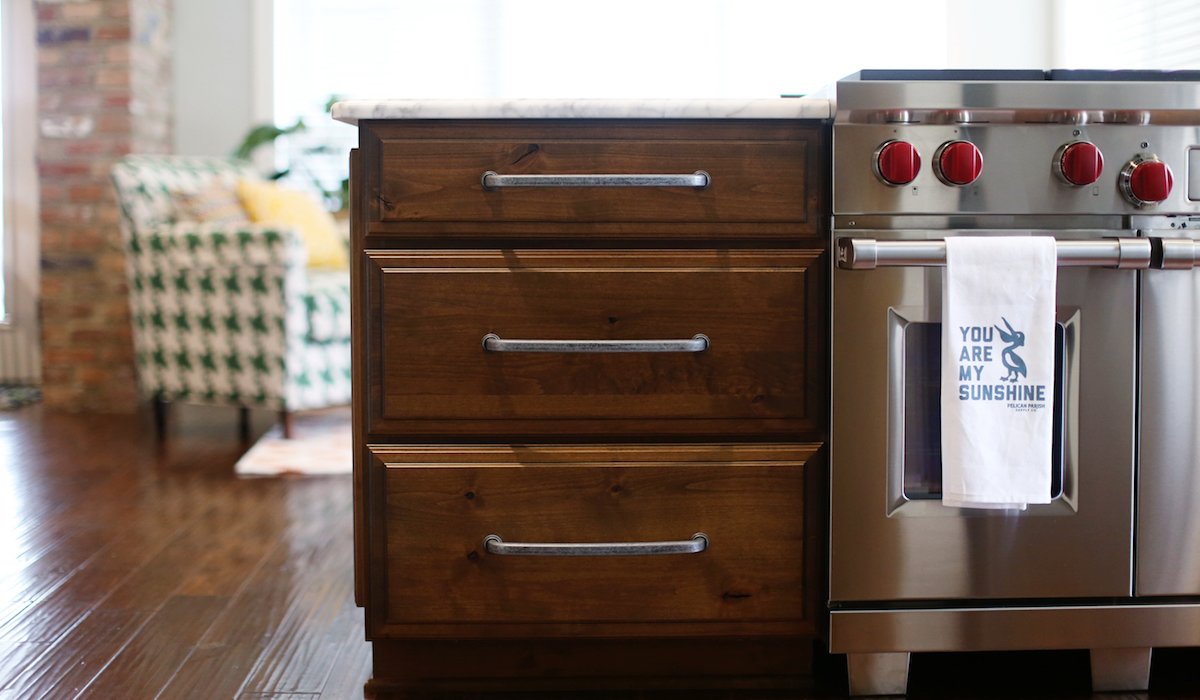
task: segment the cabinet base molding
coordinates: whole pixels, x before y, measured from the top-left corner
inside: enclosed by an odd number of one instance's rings
[[[570,691],[713,689],[810,689],[814,639],[808,637],[758,638],[676,639],[624,639],[374,640],[374,675],[366,684],[367,691],[393,698],[420,692]]]

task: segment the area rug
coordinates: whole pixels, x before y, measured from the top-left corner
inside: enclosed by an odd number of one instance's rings
[[[20,408],[25,405],[40,401],[41,397],[41,391],[40,387],[32,386],[18,386],[4,385],[0,387],[0,410]]]
[[[257,441],[236,464],[235,473],[241,476],[285,476],[347,474],[352,471],[352,454],[351,421],[349,409],[342,408],[323,411],[299,413],[294,416],[293,436],[290,440],[283,437],[281,424],[274,426]]]

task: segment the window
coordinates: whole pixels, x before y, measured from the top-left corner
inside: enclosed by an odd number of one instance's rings
[[[35,158],[37,143],[36,120],[37,109],[35,23],[33,2],[0,2],[0,384],[37,384],[41,375],[37,306],[39,241],[38,182]]]
[[[8,43],[5,36],[8,27],[2,12],[0,12],[0,323],[6,323],[8,319],[8,310],[10,306],[6,282],[9,274],[11,237],[8,213],[9,207],[5,206],[7,198],[8,160],[5,150],[7,120],[5,114],[11,101],[8,98],[7,62],[5,54]]]
[[[1058,54],[1060,67],[1078,69],[1160,69],[1165,70],[1200,69],[1200,4],[1192,0],[1060,0],[1055,23],[1060,30],[1057,37],[1059,44]]]
[[[355,130],[327,119],[323,107],[330,94],[361,98],[589,98],[762,97],[808,93],[864,67],[894,67],[893,43],[877,37],[906,36],[905,68],[945,68],[946,0],[867,0],[821,3],[769,0],[613,0],[597,3],[541,0],[274,0],[274,111],[276,124],[286,127],[302,117],[310,129],[278,146],[279,169],[301,164],[329,188],[346,175],[346,153],[357,141]],[[328,143],[336,147],[328,154],[305,153]]]

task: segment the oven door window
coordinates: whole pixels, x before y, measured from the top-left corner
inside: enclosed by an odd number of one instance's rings
[[[907,322],[903,328],[903,500],[941,499],[942,491],[941,426],[941,323],[923,322]],[[1052,468],[1051,499],[1058,498],[1063,492],[1064,458],[1063,454],[1065,415],[1066,378],[1071,376],[1066,362],[1070,354],[1067,347],[1068,329],[1064,322],[1058,322],[1055,335],[1055,377],[1053,397],[1053,430],[1051,464]]]

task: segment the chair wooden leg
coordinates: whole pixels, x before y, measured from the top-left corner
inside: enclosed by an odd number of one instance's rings
[[[166,440],[166,433],[169,403],[159,398],[154,398],[153,403],[156,438],[160,441]]]
[[[282,424],[283,436],[286,439],[290,439],[293,437],[294,427],[294,413],[285,410],[280,412],[280,420]]]
[[[244,443],[250,441],[250,409],[244,406],[239,408],[239,433],[241,441]]]

